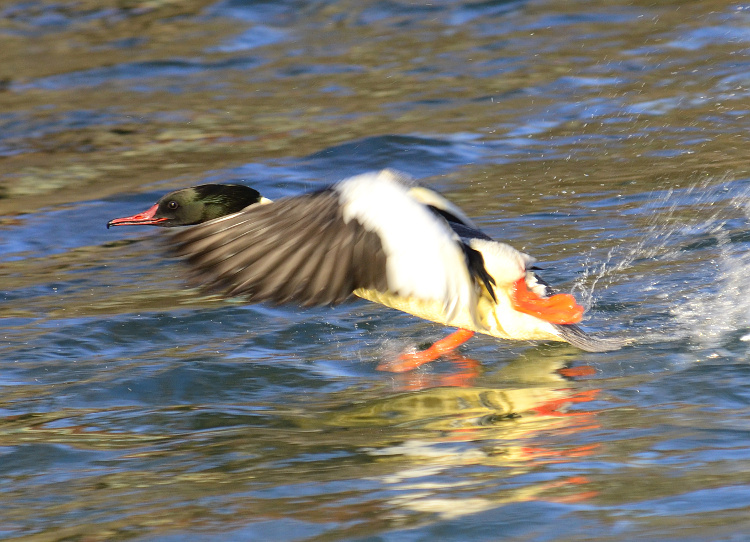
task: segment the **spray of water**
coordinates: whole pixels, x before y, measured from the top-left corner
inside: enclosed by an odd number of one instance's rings
[[[750,340],[750,232],[748,225],[750,214],[750,181],[708,179],[685,188],[653,193],[642,205],[627,212],[633,223],[622,243],[611,249],[604,260],[595,263],[593,255],[586,260],[585,269],[574,287],[583,303],[597,311],[611,300],[621,300],[626,306],[628,333],[635,334],[640,342],[684,341],[698,348],[713,348],[722,346],[738,333],[743,340]]]

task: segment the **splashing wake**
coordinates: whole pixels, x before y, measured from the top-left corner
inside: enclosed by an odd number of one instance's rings
[[[592,256],[587,259],[584,272],[573,286],[584,304],[594,310],[606,310],[615,304],[624,303],[626,314],[630,314],[627,333],[638,336],[638,342],[685,341],[693,347],[714,348],[725,345],[732,339],[750,340],[750,229],[747,222],[750,217],[750,180],[718,181],[709,179],[686,188],[654,193],[641,205],[626,212],[628,220],[632,221],[621,243],[610,250],[604,262],[592,263]]]

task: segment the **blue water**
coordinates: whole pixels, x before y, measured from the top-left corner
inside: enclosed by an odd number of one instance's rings
[[[562,2],[272,2],[195,0],[184,2],[5,2],[0,12],[0,312],[0,538],[12,540],[371,540],[744,540],[750,530],[750,370],[747,363],[750,350],[750,178],[747,171],[750,13],[745,4],[713,1],[675,4]],[[378,364],[441,338],[451,330],[359,300],[334,308],[252,305],[206,296],[186,286],[181,264],[166,257],[162,232],[155,228],[105,229],[107,220],[144,210],[168,190],[208,182],[245,182],[271,198],[300,193],[355,174],[387,167],[406,171],[458,203],[489,234],[539,258],[545,278],[588,308],[584,325],[590,331],[631,336],[635,344],[615,352],[591,355],[564,344],[517,343],[476,336],[456,353],[408,374],[377,371]]]

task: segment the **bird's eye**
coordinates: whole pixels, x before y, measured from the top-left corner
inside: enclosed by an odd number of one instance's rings
[[[179,206],[178,202],[173,200],[168,202],[167,207],[172,210],[177,209]]]

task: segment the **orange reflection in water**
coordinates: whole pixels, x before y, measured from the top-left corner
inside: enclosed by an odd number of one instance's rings
[[[491,374],[487,374],[487,368],[475,359],[455,353],[442,357],[451,362],[451,372],[444,374],[416,372],[394,375],[395,388],[404,394],[391,398],[389,414],[396,420],[411,424],[420,419],[424,421],[422,427],[440,430],[443,436],[436,440],[410,439],[396,446],[378,449],[379,457],[399,457],[403,466],[387,478],[407,491],[393,505],[398,508],[424,512],[431,511],[446,519],[471,514],[510,503],[535,500],[562,503],[582,502],[597,496],[599,492],[589,487],[591,481],[584,476],[572,475],[549,481],[508,486],[507,481],[546,465],[570,463],[600,453],[602,445],[598,443],[575,444],[583,434],[600,428],[596,411],[579,408],[599,398],[600,389],[582,389],[576,380],[596,374],[596,370],[588,365],[569,367],[570,356],[555,356],[555,351],[540,350],[541,356],[519,358]],[[465,467],[474,465],[494,466],[504,473],[499,479],[487,483],[499,485],[499,491],[468,499],[450,495],[456,490],[438,485],[428,488],[416,483],[413,499],[408,497],[410,482],[428,473],[449,472],[456,467]],[[444,448],[447,443],[456,443],[457,448]]]

